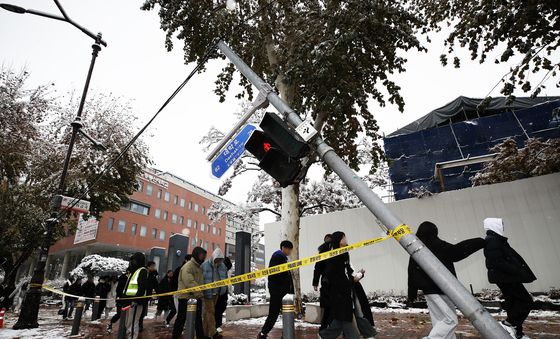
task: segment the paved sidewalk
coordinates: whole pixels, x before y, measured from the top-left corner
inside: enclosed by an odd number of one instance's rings
[[[415,339],[427,335],[431,327],[429,316],[425,311],[416,310],[389,312],[386,310],[374,313],[377,327],[380,334],[375,338],[380,339],[392,338]],[[17,331],[10,330],[17,317],[8,313],[6,329],[0,329],[0,338],[31,338],[35,339],[44,338],[52,339],[57,338],[64,338],[68,336],[72,325],[72,320],[62,321],[56,313],[58,308],[52,307],[43,307],[40,312],[40,329]],[[527,335],[533,339],[560,339],[560,314],[551,312],[536,312],[528,319],[525,326]],[[223,326],[224,332],[224,338],[232,338],[255,339],[265,319],[259,318],[227,323]],[[152,319],[155,309],[150,307],[150,312],[144,323],[145,329],[139,336],[144,339],[164,339],[171,338],[171,328],[165,327],[163,321]],[[90,316],[89,311],[82,322],[80,331],[84,338],[116,338],[118,323],[114,327],[114,335],[108,335],[105,330],[108,319],[94,322],[88,321]],[[296,322],[296,337],[303,339],[317,339],[318,325]],[[462,316],[457,333],[457,338],[479,338],[476,331]],[[270,333],[269,338],[276,339],[281,338],[281,322],[279,321],[274,330]]]

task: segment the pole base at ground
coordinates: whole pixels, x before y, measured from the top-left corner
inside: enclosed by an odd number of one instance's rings
[[[41,294],[41,290],[37,288],[31,288],[26,294],[24,299],[18,320],[13,327],[14,330],[37,328],[39,327],[38,320],[38,316]]]

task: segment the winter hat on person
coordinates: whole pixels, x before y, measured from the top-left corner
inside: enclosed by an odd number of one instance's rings
[[[492,231],[501,236],[505,235],[504,234],[504,230],[503,221],[501,218],[485,218],[483,224],[484,222],[484,227],[485,231]]]
[[[201,256],[206,254],[208,252],[201,247],[195,247],[192,252],[192,257],[199,265],[203,263],[201,262],[204,262],[204,258],[201,258]]]
[[[224,259],[224,256],[220,248],[218,246],[213,252],[211,258],[213,263],[215,260]]]

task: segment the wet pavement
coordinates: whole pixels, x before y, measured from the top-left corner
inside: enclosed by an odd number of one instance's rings
[[[408,311],[389,312],[385,311],[375,313],[376,326],[379,332],[378,339],[393,338],[401,338],[405,339],[420,338],[428,334],[431,327],[429,315],[418,310]],[[527,335],[532,338],[541,338],[545,339],[552,338],[560,339],[560,313],[536,313],[527,320],[525,328]],[[49,308],[42,308],[40,313],[41,323],[40,333],[52,333],[48,339],[68,337],[72,324],[72,320],[62,321],[56,313],[58,308]],[[265,318],[258,318],[226,323],[223,327],[223,338],[242,338],[247,339],[256,338]],[[150,312],[144,323],[145,330],[140,333],[139,338],[148,339],[171,338],[172,328],[166,328],[162,320],[152,320],[156,308],[150,308]],[[106,333],[106,326],[109,321],[105,319],[94,322],[89,321],[89,312],[82,322],[80,331],[83,338],[116,338],[116,332],[118,328],[118,323],[113,326],[114,332],[111,336]],[[317,338],[318,325],[296,322],[296,338],[306,339]],[[465,318],[460,317],[460,324],[457,333],[457,338],[479,338],[476,331]],[[275,329],[269,334],[269,338],[276,339],[281,337],[281,321],[279,321]],[[8,331],[4,332],[7,336],[3,336],[0,329],[0,338],[15,338],[14,333]],[[15,320],[14,315],[8,314],[8,328],[12,327]],[[19,338],[43,338],[40,334],[36,336],[22,336]]]

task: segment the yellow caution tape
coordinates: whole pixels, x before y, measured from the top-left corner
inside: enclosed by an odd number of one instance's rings
[[[398,241],[405,235],[412,233],[411,229],[405,224],[401,224],[393,230],[387,236],[374,238],[359,242],[343,247],[283,264],[263,269],[218,281],[197,286],[180,290],[146,296],[128,297],[119,298],[116,300],[127,300],[151,298],[155,297],[170,296],[178,294],[183,294],[195,292],[200,292],[209,289],[224,287],[265,277],[293,270],[305,266],[320,262],[362,247],[368,246],[382,242],[390,238],[394,238]],[[41,288],[60,295],[78,298],[84,298],[83,297],[70,294],[42,284]],[[85,298],[86,299],[109,300],[101,298]],[[35,287],[38,285],[30,284]]]

